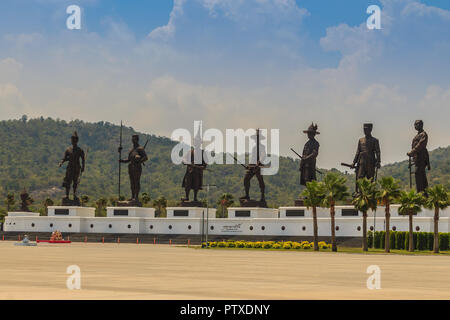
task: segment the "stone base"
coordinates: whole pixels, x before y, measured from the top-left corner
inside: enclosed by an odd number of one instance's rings
[[[124,201],[118,201],[116,205],[118,207],[142,207],[142,203],[140,201],[136,200],[128,200]]]
[[[68,198],[63,198],[62,201],[62,206],[70,206],[81,207],[81,203],[79,199],[80,198],[74,198],[73,200]]]
[[[294,202],[294,206],[297,207],[303,207],[304,205],[304,199],[296,199]]]
[[[208,210],[208,217],[211,218],[216,218],[216,211],[218,211],[214,208],[209,208],[207,211],[207,208],[199,207],[168,207],[166,208],[167,214],[167,218],[202,218],[202,217],[206,218],[206,213]]]
[[[180,206],[183,207],[203,207],[203,203],[199,201],[185,201],[181,200]]]
[[[88,207],[72,206],[50,206],[46,209],[48,210],[48,215],[49,217],[54,216],[65,217],[63,216],[80,217],[95,217],[95,208]]]
[[[278,219],[278,209],[269,208],[255,207],[229,207],[228,210],[228,219],[233,219],[242,218],[246,219],[263,218],[271,218]]]
[[[118,206],[116,207],[108,207],[106,208],[107,212],[107,217],[113,217],[117,218],[124,217],[134,217],[151,218],[155,218],[155,209],[153,208],[141,207],[130,207]]]
[[[263,201],[254,200],[250,199],[240,199],[239,198],[241,207],[252,207],[267,208],[267,204],[265,200]]]

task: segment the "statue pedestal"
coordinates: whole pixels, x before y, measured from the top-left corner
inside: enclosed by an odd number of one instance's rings
[[[88,217],[95,217],[95,208],[88,207],[74,206],[49,206],[48,209],[48,216],[67,216]]]
[[[187,208],[192,207],[196,207],[203,208],[203,203],[199,201],[184,201],[182,200],[180,204],[180,207],[184,207]]]
[[[69,206],[81,207],[81,203],[79,199],[80,198],[71,199],[67,198],[63,198],[62,201],[62,206],[66,207]]]
[[[263,201],[248,199],[240,199],[239,198],[241,207],[252,208],[252,207],[267,208],[267,204],[265,200]]]
[[[118,206],[116,207],[108,207],[106,208],[107,212],[107,217],[135,217],[150,218],[154,218],[155,216],[155,209],[153,208],[141,207],[128,207]]]
[[[230,219],[241,218],[278,218],[278,209],[267,208],[255,207],[245,207],[243,208],[231,207],[229,208],[228,209],[228,218]]]
[[[140,201],[136,200],[128,200],[124,201],[118,201],[117,203],[117,207],[142,207],[142,203]]]
[[[166,208],[167,214],[167,218],[194,218],[198,219],[204,217],[206,218],[207,208],[201,207],[168,207]],[[216,218],[216,211],[218,211],[214,208],[209,208],[208,211],[208,218]]]

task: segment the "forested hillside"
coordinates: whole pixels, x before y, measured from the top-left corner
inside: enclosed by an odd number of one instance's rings
[[[106,122],[88,123],[78,120],[70,122],[48,118],[28,119],[24,117],[20,120],[0,121],[0,198],[5,199],[7,193],[13,192],[18,200],[20,191],[25,187],[38,206],[45,198],[50,197],[57,203],[63,196],[62,182],[65,172],[64,168],[58,168],[58,163],[62,157],[65,149],[70,145],[71,134],[76,130],[80,138],[80,146],[87,151],[87,159],[86,170],[82,177],[78,195],[88,195],[92,202],[101,197],[108,199],[117,195],[118,175],[118,148],[120,127]],[[149,139],[147,150],[149,160],[144,168],[141,183],[143,192],[147,192],[153,200],[161,195],[169,199],[169,204],[175,204],[183,195],[181,184],[186,167],[173,165],[169,157],[174,143],[168,138],[145,134],[141,134],[140,140],[142,145]],[[265,177],[267,200],[270,206],[291,205],[300,192],[299,182],[298,161],[287,157],[281,157],[279,174]],[[242,195],[244,169],[238,165],[211,165],[205,175],[205,182],[219,186],[211,190],[210,201],[216,202],[220,195],[226,192],[233,194],[235,199]],[[432,169],[429,175],[430,184],[442,183],[449,186],[450,182],[449,147],[434,150],[430,153]],[[409,184],[407,161],[384,166],[378,176],[391,175],[401,180],[404,187]],[[124,127],[123,133],[124,157],[131,146],[131,135],[135,133],[131,127]],[[126,165],[122,168],[122,193],[129,197],[129,184]],[[256,178],[252,183],[252,195],[258,198],[259,194]],[[354,181],[353,175],[348,175],[348,186],[353,189]],[[205,198],[205,192],[200,197]]]

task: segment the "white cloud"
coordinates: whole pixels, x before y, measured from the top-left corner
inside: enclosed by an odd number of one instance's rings
[[[169,17],[169,21],[168,21],[167,25],[162,26],[155,29],[149,34],[149,37],[153,39],[162,39],[164,40],[171,37],[175,34],[176,28],[176,19],[181,16],[183,15],[183,5],[185,2],[185,0],[174,0],[174,5]]]

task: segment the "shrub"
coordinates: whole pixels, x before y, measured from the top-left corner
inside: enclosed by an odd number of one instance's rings
[[[236,241],[235,244],[236,247],[239,248],[244,248],[246,244],[244,241]]]
[[[292,246],[293,249],[298,249],[296,250],[301,249],[302,249],[302,245],[300,243],[296,242],[294,242]]]
[[[264,249],[268,249],[272,248],[273,244],[270,242],[264,242],[262,246],[263,246]]]
[[[262,242],[255,242],[254,244],[254,248],[262,248],[262,244],[263,246]]]
[[[212,247],[217,247],[217,242],[209,242],[209,246]]]
[[[450,233],[439,233],[439,249],[442,250],[449,250],[450,237]]]
[[[367,240],[368,246],[369,248],[373,247],[373,232],[371,231],[368,232]],[[319,248],[320,246],[320,241],[319,243]]]
[[[287,242],[283,244],[283,249],[291,249],[292,248],[292,244],[289,242]]]
[[[307,250],[308,249],[312,248],[312,245],[308,243],[307,244],[303,244],[303,249]]]
[[[252,242],[246,242],[245,244],[245,248],[254,248],[254,245],[256,245]]]
[[[278,243],[276,243],[272,245],[272,248],[275,249],[280,249],[281,247],[282,246]]]
[[[222,247],[220,248],[226,247],[227,244],[224,242],[222,241],[217,243],[217,247]]]
[[[396,246],[396,233],[391,231],[389,234],[390,249],[391,248],[395,248]]]
[[[236,247],[235,246],[235,243],[233,241],[229,241],[228,243],[227,241],[227,247],[232,248]]]

